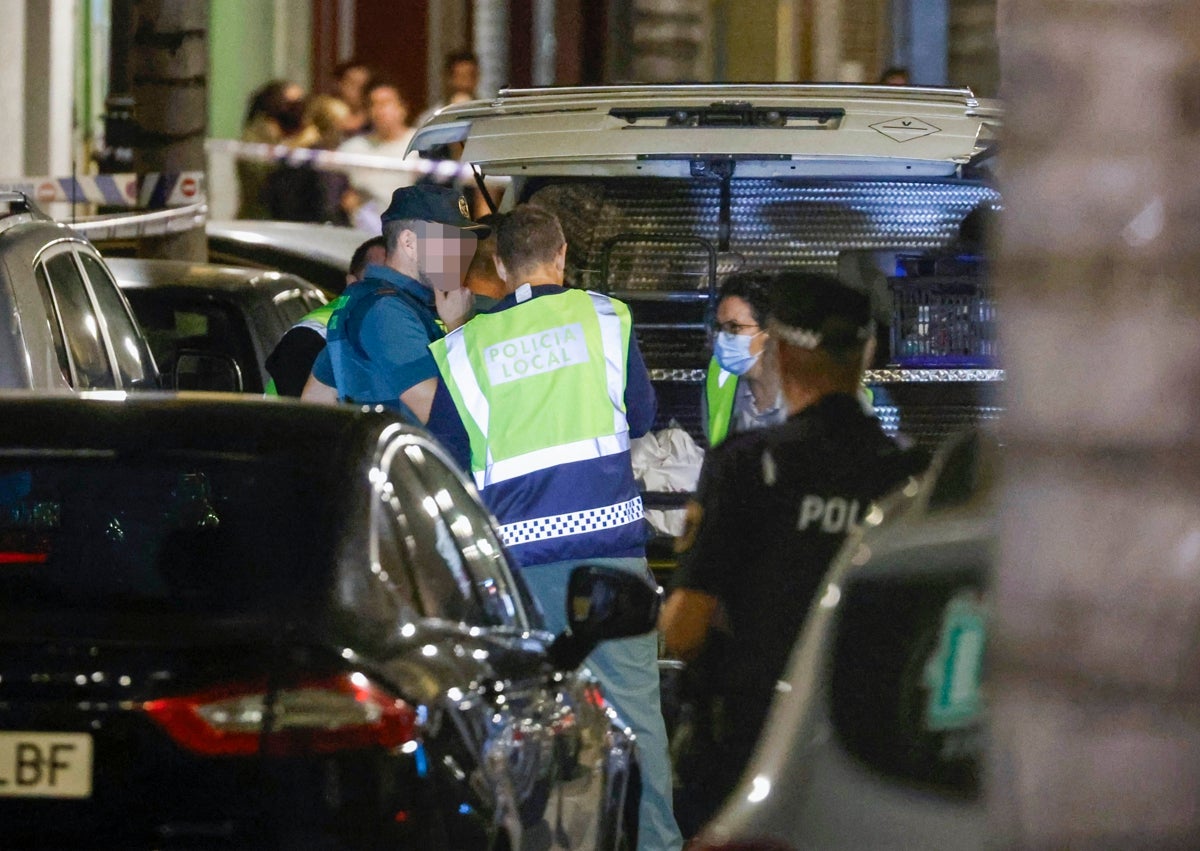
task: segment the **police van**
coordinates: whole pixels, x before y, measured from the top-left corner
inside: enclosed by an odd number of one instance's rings
[[[566,284],[610,294],[630,304],[637,336],[659,398],[658,428],[677,423],[704,446],[701,398],[712,347],[710,330],[717,289],[724,275],[739,270],[797,267],[828,272],[872,293],[880,332],[877,361],[867,376],[884,429],[930,448],[964,427],[999,416],[992,392],[1003,376],[995,346],[995,313],[986,282],[987,262],[978,240],[964,240],[965,223],[1002,206],[992,167],[1001,117],[999,103],[975,97],[969,89],[799,84],[708,84],[502,90],[495,99],[447,106],[416,131],[410,149],[426,152],[459,142],[486,195],[485,177],[511,177],[499,207],[534,201],[557,212],[568,242]]]

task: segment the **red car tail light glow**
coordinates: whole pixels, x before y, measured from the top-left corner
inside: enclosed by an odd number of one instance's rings
[[[180,746],[201,755],[249,755],[262,750],[270,755],[321,753],[377,747],[392,749],[414,740],[417,734],[416,712],[411,706],[378,687],[359,673],[303,681],[275,692],[269,735],[263,735],[267,714],[267,694],[264,682],[214,688],[187,695],[164,698],[143,703],[142,708]]]
[[[48,553],[44,552],[29,552],[9,551],[0,551],[0,564],[45,564],[48,560]]]

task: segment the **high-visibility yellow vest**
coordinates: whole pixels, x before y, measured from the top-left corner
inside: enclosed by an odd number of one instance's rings
[[[340,296],[334,300],[311,311],[299,320],[289,331],[298,328],[308,328],[317,332],[323,338],[327,338],[329,321],[334,312],[345,300],[345,296]],[[264,393],[265,396],[279,396],[273,378],[268,380]]]
[[[718,445],[725,440],[729,433],[732,420],[739,377],[723,369],[714,357],[710,362],[705,387],[708,418],[708,440],[710,448]]]
[[[470,437],[471,472],[486,502],[490,488],[565,465],[629,452],[629,437],[624,398],[632,323],[627,305],[613,299],[578,289],[532,299],[501,311],[478,316],[429,347]],[[568,517],[557,504],[539,504],[536,497],[522,506],[521,516],[498,516],[502,539],[509,545],[614,529],[643,519],[641,499],[630,473],[624,480],[580,481],[578,493],[591,492]]]
[[[478,316],[430,348],[464,422],[470,441],[472,471],[480,488],[544,468],[628,450],[624,395],[631,322],[627,306],[601,295],[575,290],[533,300],[507,310]]]

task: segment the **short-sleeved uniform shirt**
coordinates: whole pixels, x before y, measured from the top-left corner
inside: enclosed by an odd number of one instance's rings
[[[862,523],[872,502],[922,470],[928,461],[924,452],[902,449],[883,432],[877,419],[866,414],[855,395],[839,394],[825,397],[779,425],[734,436],[710,452],[704,463],[699,490],[702,515],[673,579],[674,587],[701,591],[719,599],[727,615],[729,634],[714,627],[695,667],[704,672],[703,689],[732,696],[764,713],[820,582],[850,529]]]
[[[281,396],[299,397],[315,363],[317,357],[326,345],[326,337],[313,328],[298,325],[293,327],[286,332],[266,359],[265,366],[275,384],[277,394]]]
[[[428,348],[430,342],[444,335],[438,326],[433,290],[385,266],[369,265],[363,280],[346,289],[346,301],[334,314],[330,321],[327,347],[317,356],[312,374],[323,383],[336,387],[342,400],[363,404],[381,404],[399,411],[414,422],[416,417],[399,400],[399,395],[422,381],[439,376],[437,366]],[[344,367],[335,372],[332,348],[339,345]]]

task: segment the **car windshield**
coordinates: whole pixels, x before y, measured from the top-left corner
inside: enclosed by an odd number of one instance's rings
[[[285,604],[298,585],[299,554],[313,551],[312,524],[311,490],[297,471],[255,457],[219,454],[166,454],[132,457],[105,452],[0,456],[0,611],[185,612],[200,614],[255,615]]]

